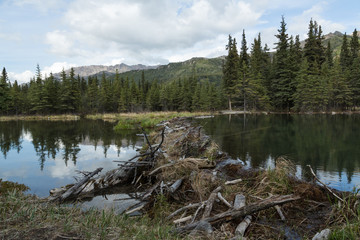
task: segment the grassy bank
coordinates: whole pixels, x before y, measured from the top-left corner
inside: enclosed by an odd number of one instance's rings
[[[162,121],[169,120],[178,117],[192,117],[196,116],[209,115],[209,112],[150,112],[148,113],[139,113],[119,114],[112,117],[118,121],[117,125],[113,128],[116,130],[129,129],[136,129],[140,127],[147,128],[151,128],[153,127]],[[88,116],[92,119],[109,119],[109,116],[104,115]]]
[[[40,120],[59,121],[68,121],[79,120],[81,116],[77,115],[67,114],[63,114],[61,115],[22,115],[4,116],[0,116],[0,121],[9,121],[16,120],[33,121]]]
[[[75,207],[64,206],[46,202],[34,196],[22,194],[23,185],[9,184],[13,187],[8,187],[0,193],[0,239],[180,239],[180,237],[175,235],[170,232],[172,228],[167,223],[155,218],[151,219],[147,216],[137,217],[129,217],[125,215],[116,215],[113,210],[92,210],[84,212]],[[4,181],[0,186],[2,190]]]

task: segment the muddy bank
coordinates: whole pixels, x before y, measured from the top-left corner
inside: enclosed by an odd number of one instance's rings
[[[147,137],[148,144],[144,146],[138,157],[121,163],[119,168],[101,175],[94,171],[92,176],[88,173],[84,174],[83,182],[53,191],[51,197],[51,201],[64,201],[87,197],[108,191],[121,184],[132,184],[140,194],[136,197],[141,202],[128,209],[127,214],[139,211],[153,218],[159,218],[166,222],[173,224],[175,233],[185,236],[190,235],[194,237],[217,239],[225,239],[245,237],[249,239],[296,239],[311,238],[318,232],[326,228],[342,225],[347,221],[357,216],[357,199],[342,193],[335,192],[344,202],[338,200],[335,195],[325,188],[313,183],[304,182],[294,177],[294,165],[284,157],[276,159],[276,169],[264,171],[253,169],[245,170],[240,162],[232,160],[205,134],[200,126],[193,126],[188,119],[178,118],[159,125],[157,129]]]

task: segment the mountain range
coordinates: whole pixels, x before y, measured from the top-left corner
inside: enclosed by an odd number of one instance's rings
[[[181,62],[170,63],[166,65],[148,66],[140,64],[134,65],[127,65],[123,63],[112,66],[96,65],[76,67],[74,68],[75,74],[85,78],[96,75],[99,77],[104,74],[111,79],[115,78],[116,68],[120,74],[120,77],[125,78],[132,78],[136,81],[140,80],[143,72],[147,80],[168,81],[191,76],[195,74],[199,79],[203,79],[207,78],[211,81],[217,81],[221,79],[222,73],[222,67],[225,57],[223,56],[214,58],[207,58],[197,57]],[[324,35],[323,45],[327,46],[329,40],[330,42],[334,57],[339,56],[344,34],[336,30],[335,32]],[[53,75],[60,78],[60,73],[57,73]],[[305,44],[305,40],[301,42],[302,48]],[[67,75],[71,70],[67,70]],[[360,35],[359,31],[357,35]],[[352,36],[348,36],[349,39]]]

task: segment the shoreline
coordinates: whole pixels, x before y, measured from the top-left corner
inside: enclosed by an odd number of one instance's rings
[[[151,112],[127,113],[115,113],[93,114],[89,114],[84,116],[80,116],[80,114],[70,114],[48,115],[20,115],[0,116],[0,121],[66,121],[76,121],[81,119],[81,118],[93,120],[116,121],[125,118],[137,118],[141,116],[153,118],[153,116],[160,115],[166,116],[173,115],[185,116],[185,118],[187,114],[189,117],[196,116],[223,115],[234,115],[247,114],[251,115],[255,114],[272,115],[355,115],[360,114],[360,111],[338,111],[316,112],[285,112],[263,111],[259,111],[223,110],[213,112]]]

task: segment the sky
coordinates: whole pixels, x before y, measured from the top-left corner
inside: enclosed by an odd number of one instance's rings
[[[301,40],[305,39],[311,17],[320,24],[325,34],[336,31],[352,33],[355,28],[360,29],[360,1],[356,0],[343,1],[339,0],[230,0],[0,0],[0,68],[5,67],[11,81],[26,82],[32,77],[38,63],[44,75],[72,67],[88,65],[113,65],[123,63],[130,65],[135,64],[156,65],[182,61],[195,57],[215,57],[227,54],[225,47],[229,33],[240,43],[243,29],[245,30],[248,47],[256,36],[261,33],[262,43],[273,49],[282,15],[287,23],[288,33],[294,36],[298,34]]]

